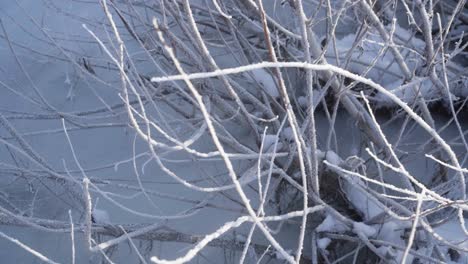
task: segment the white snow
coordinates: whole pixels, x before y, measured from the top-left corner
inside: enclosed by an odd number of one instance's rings
[[[365,183],[359,177],[350,175],[346,175],[345,179],[342,183],[342,187],[346,197],[351,203],[361,214],[366,221],[382,213],[383,206],[379,203],[375,201],[369,199],[367,195],[361,190],[361,188],[366,188]],[[326,160],[331,164],[338,166],[344,162],[335,152],[331,151],[327,151],[325,157]],[[360,188],[356,185],[362,186]]]
[[[426,78],[413,78],[411,82],[403,85],[405,76],[398,63],[395,62],[395,57],[391,51],[387,50],[380,55],[381,51],[384,46],[384,42],[378,32],[369,32],[352,52],[350,58],[350,62],[347,69],[353,72],[368,78],[381,85],[391,91],[401,99],[408,103],[412,103],[416,96],[413,88],[416,88],[426,100],[446,98],[445,91],[442,95],[440,89],[435,87],[430,79]],[[407,48],[397,47],[399,52],[405,60],[410,72],[414,72],[417,69],[423,67],[424,63],[422,56],[418,53],[423,53],[425,48],[425,41],[411,35],[413,34],[396,23],[393,39],[397,45],[402,44]],[[352,33],[336,40],[336,48],[341,59],[345,58],[352,47],[356,39],[356,34]],[[468,90],[460,87],[467,87],[462,85],[452,85],[451,96],[451,100],[456,100],[457,96],[462,96]],[[375,98],[381,107],[396,105],[387,97],[377,94]],[[335,63],[335,47],[330,43],[327,50],[327,54],[330,63]],[[377,58],[376,62],[373,68],[365,74],[369,65]],[[447,78],[456,77],[450,70]],[[391,30],[389,25],[387,30]]]
[[[331,164],[338,166],[342,163],[342,159],[333,151],[329,150],[330,151],[327,151],[325,155],[325,159]]]
[[[383,212],[383,206],[379,202],[369,199],[362,189],[356,186],[359,185],[365,188],[365,184],[361,179],[356,176],[352,176],[348,175],[347,180],[342,182],[342,186],[347,198],[355,208],[355,209],[359,211],[364,219],[365,220],[369,220]]]
[[[297,98],[297,101],[300,107],[301,106],[303,108],[307,108],[308,106],[308,101],[306,96],[301,96]]]
[[[317,247],[323,250],[327,250],[326,249],[329,245],[331,243],[331,239],[329,238],[322,238],[317,241]]]
[[[390,247],[388,246],[379,246],[381,247],[377,247],[377,252],[384,256],[387,255]]]
[[[94,220],[97,224],[109,224],[111,223],[110,218],[108,212],[104,210],[98,209],[95,208],[92,213]]]
[[[332,215],[328,214],[327,214],[326,218],[323,221],[316,229],[317,232],[334,232],[341,233],[349,230],[349,228],[345,225],[335,219]]]
[[[379,33],[370,31],[363,40],[359,43],[362,47],[355,48],[351,55],[351,60],[348,69],[359,74],[364,74],[367,68],[378,56],[384,46],[384,43]],[[384,85],[399,79],[404,79],[404,76],[398,64],[394,62],[395,59],[391,51],[387,51],[376,60],[375,67],[368,72],[366,76],[367,77],[383,85]],[[345,57],[355,42],[356,37],[355,33],[351,33],[336,41],[336,47],[341,58]],[[406,61],[410,70],[422,64],[422,61],[419,55],[409,51],[406,49],[400,49],[401,55],[408,58]],[[332,44],[330,44],[327,51],[327,55],[334,57],[334,48]],[[419,47],[421,42],[414,38],[413,43]],[[398,26],[399,29],[398,34],[406,31],[406,30]],[[334,60],[330,60],[330,64],[334,62]],[[422,42],[422,47],[424,47],[424,42]]]
[[[373,237],[377,232],[374,228],[361,222],[354,222],[353,225],[353,232],[357,234],[359,233],[363,233],[366,237]]]
[[[394,82],[388,83],[385,87],[403,101],[409,103],[414,102],[419,95],[417,94],[420,93],[426,101],[440,99],[441,95],[438,89],[433,85],[432,81],[428,78],[415,77],[410,83],[403,84],[401,79]],[[391,106],[395,104],[387,97],[381,94],[376,94],[375,98],[379,104],[377,106],[381,107]],[[456,99],[454,95],[451,95],[452,99]]]
[[[307,96],[299,96],[297,99],[298,105],[305,109],[309,107],[309,100]],[[313,103],[314,107],[317,107],[318,103],[319,104],[321,96],[321,92],[315,89],[314,88],[313,95]]]

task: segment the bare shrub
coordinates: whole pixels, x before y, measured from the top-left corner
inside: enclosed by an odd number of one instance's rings
[[[12,87],[9,80],[0,83],[8,92],[29,103],[25,112],[2,110],[0,116],[4,161],[0,163],[2,173],[17,186],[31,186],[20,204],[10,197],[19,191],[5,187],[1,195],[0,220],[4,226],[21,226],[47,233],[71,234],[72,250],[64,255],[74,262],[79,259],[176,263],[194,261],[211,262],[204,254],[210,248],[224,249],[208,256],[224,256],[224,262],[355,263],[465,263],[468,259],[467,228],[464,213],[467,209],[466,182],[468,147],[466,140],[467,59],[465,30],[468,13],[464,1],[310,1],[210,0],[112,1],[88,2],[43,0],[42,5],[65,20],[70,27],[55,31],[49,29],[33,16],[24,16],[36,28],[29,32],[56,53],[33,46],[27,51],[2,22],[4,46],[31,92]],[[18,50],[68,66],[65,83],[70,87],[61,98],[39,81]],[[60,135],[60,159],[31,143],[31,137]],[[1,236],[44,261],[54,263],[54,254],[24,243],[1,231]],[[133,256],[123,256],[121,244],[127,244]],[[66,7],[73,4],[77,10],[93,10],[89,16]],[[52,204],[59,210],[56,217],[47,216]],[[91,143],[89,155],[81,154],[88,139]],[[74,106],[59,105],[63,98]]]

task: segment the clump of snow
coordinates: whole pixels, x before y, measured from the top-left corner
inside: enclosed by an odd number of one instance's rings
[[[297,101],[300,107],[305,108],[309,107],[308,106],[308,101],[306,96],[301,96],[297,98]]]
[[[345,59],[349,54],[350,60],[346,69],[362,76],[370,79],[391,91],[398,97],[407,103],[412,103],[418,96],[415,91],[418,91],[426,101],[443,99],[444,101],[449,100],[457,100],[457,96],[462,96],[464,88],[458,90],[457,85],[451,85],[451,91],[450,98],[436,86],[433,83],[429,78],[414,77],[411,82],[407,84],[403,83],[406,78],[405,74],[396,60],[394,54],[389,50],[382,52],[387,46],[378,32],[369,31],[367,35],[356,44],[357,35],[353,33],[336,40],[336,47],[331,42],[327,49],[327,56],[334,58],[336,56],[335,47],[339,57]],[[416,73],[424,67],[424,62],[423,57],[419,54],[424,53],[425,46],[425,42],[415,37],[413,33],[402,27],[396,23],[394,31],[388,26],[389,32],[394,32],[393,38],[399,52],[403,58],[410,72]],[[387,97],[377,93],[375,97],[378,106],[383,107],[393,106],[396,104]],[[457,78],[457,76],[449,71],[448,78]],[[437,71],[442,71],[439,65],[435,67]],[[368,67],[374,63],[374,65],[369,71]],[[333,58],[330,63],[336,63]]]
[[[299,106],[305,109],[309,107],[310,105],[309,100],[307,96],[299,96],[297,99]],[[320,101],[321,95],[320,91],[314,89],[313,94],[313,103],[314,109],[318,105]]]
[[[332,232],[341,233],[349,230],[349,228],[347,226],[340,222],[335,219],[332,215],[328,214],[321,224],[318,227],[317,225],[316,231],[319,232]]]
[[[343,191],[346,195],[346,197],[357,211],[359,211],[365,220],[368,220],[378,215],[383,212],[383,206],[380,202],[373,200],[369,199],[368,195],[365,192],[366,186],[364,182],[357,176],[343,174],[345,180],[341,182]],[[327,162],[334,165],[339,166],[344,162],[335,152],[331,151],[326,151],[325,158]]]
[[[343,181],[342,186],[343,190],[346,195],[346,197],[357,211],[359,211],[365,221],[373,218],[377,216],[383,212],[383,206],[379,201],[371,200],[362,188],[366,188],[364,182],[356,176],[347,175],[346,181]],[[356,185],[363,186],[360,188]]]
[[[317,241],[317,247],[323,250],[327,250],[326,249],[329,245],[331,243],[331,239],[329,238],[322,238]]]
[[[441,98],[441,95],[438,89],[434,85],[432,81],[428,78],[415,77],[410,83],[403,84],[403,80],[399,80],[390,83],[385,86],[386,90],[387,89],[403,101],[409,103],[413,102],[419,97],[419,93],[426,101],[436,100]],[[375,95],[375,99],[380,107],[385,107],[394,105],[394,102],[392,101],[386,96],[380,93]],[[452,100],[456,99],[452,94]]]
[[[104,210],[98,209],[95,208],[92,213],[92,216],[95,223],[100,224],[109,224],[111,223],[110,218],[108,212]]]
[[[378,215],[383,212],[383,207],[378,201],[370,200],[369,198],[363,189],[367,188],[364,183],[359,177],[351,175],[344,175],[345,180],[341,182],[343,191],[346,195],[346,197],[357,211],[359,211],[365,220],[368,220]],[[331,151],[326,151],[325,158],[327,162],[334,165],[339,166],[344,162],[335,152]],[[358,187],[361,186],[361,188]]]
[[[381,50],[385,47],[385,43],[378,32],[369,32],[352,52],[348,69],[353,72],[361,75],[365,73],[369,65],[377,58],[375,65],[365,76],[382,85],[385,85],[400,79],[404,80],[404,75],[399,65],[395,62],[395,58],[392,52],[388,51],[381,54]],[[356,38],[356,34],[352,33],[336,41],[336,46],[339,56],[344,58],[352,48]],[[422,58],[415,52],[408,49],[400,49],[399,51],[404,58],[410,70],[413,71],[423,64]],[[407,30],[396,25],[397,30],[395,31],[395,35],[399,35],[401,40],[405,41],[411,38],[410,34]],[[413,37],[411,42],[405,42],[409,47],[413,47],[420,50],[424,50],[425,43]],[[334,48],[332,44],[328,46],[327,53],[328,56],[334,56]],[[333,63],[334,59],[329,61]]]
[[[342,160],[334,151],[328,150],[325,155],[325,159],[331,164],[339,166],[342,162]]]
[[[376,229],[372,227],[361,222],[354,222],[353,225],[353,232],[357,234],[359,233],[363,233],[366,237],[372,237],[377,233]]]
[[[317,149],[315,152],[315,154],[317,158],[317,159],[321,160],[325,159],[326,155],[326,153]],[[307,149],[309,154],[311,154],[310,148]]]
[[[251,75],[248,75],[251,79],[253,75],[253,81],[257,82],[261,85],[265,92],[274,98],[278,98],[280,95],[275,82],[273,78],[266,70],[262,69],[256,69],[251,71]]]

